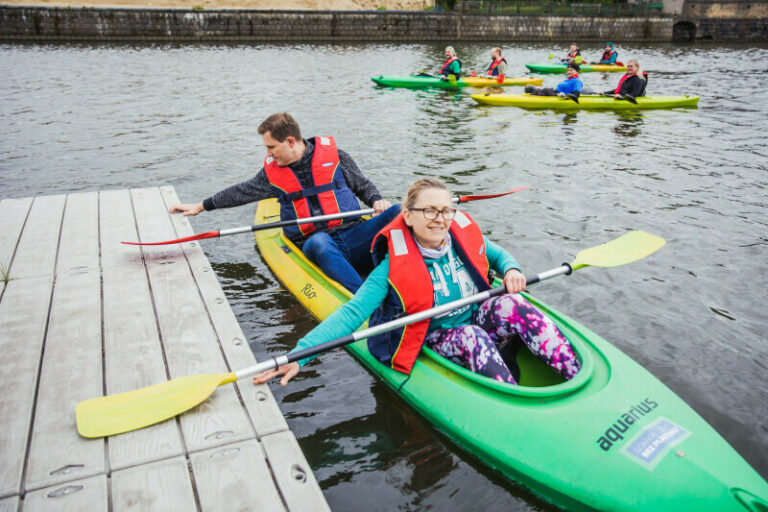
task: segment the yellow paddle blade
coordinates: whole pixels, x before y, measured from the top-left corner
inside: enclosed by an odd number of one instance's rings
[[[76,405],[76,423],[79,434],[84,437],[93,438],[117,434],[146,427],[173,417],[194,407],[205,400],[217,387],[237,380],[234,372],[218,374],[206,374],[179,378],[132,391],[86,400]]]
[[[665,239],[642,231],[631,231],[612,241],[582,251],[578,253],[575,260],[571,263],[571,267],[575,270],[586,266],[613,267],[627,264],[643,258],[658,250],[665,245]]]

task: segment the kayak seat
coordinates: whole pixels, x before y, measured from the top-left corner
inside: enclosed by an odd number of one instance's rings
[[[519,335],[515,335],[513,339],[501,347],[499,351],[500,355],[512,374],[512,375],[516,382],[520,382],[521,373],[520,368],[517,362],[517,356],[520,350],[523,346],[523,342]]]

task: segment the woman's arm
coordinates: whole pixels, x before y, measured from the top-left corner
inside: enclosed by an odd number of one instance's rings
[[[374,269],[351,300],[318,325],[304,337],[299,340],[296,346],[290,353],[317,345],[352,333],[369,318],[372,313],[385,299],[388,292],[388,256]],[[284,375],[280,383],[285,386],[293,377],[299,373],[301,367],[316,356],[312,356],[296,362],[291,362],[276,369],[263,372],[253,378],[254,384],[260,384],[280,375]]]

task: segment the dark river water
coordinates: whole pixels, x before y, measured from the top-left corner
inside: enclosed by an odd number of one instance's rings
[[[172,184],[183,201],[196,202],[259,171],[265,154],[255,127],[272,112],[290,111],[308,134],[331,134],[390,199],[398,199],[416,176],[439,176],[458,192],[490,193],[528,184],[531,189],[506,199],[466,206],[491,239],[507,247],[530,274],[570,261],[578,251],[612,239],[629,229],[642,229],[666,238],[666,248],[641,262],[611,270],[590,269],[536,286],[533,293],[614,343],[673,389],[721,433],[764,477],[768,477],[768,126],[768,103],[764,98],[768,58],[767,46],[618,45],[621,60],[635,57],[650,74],[648,94],[701,94],[699,109],[634,113],[588,112],[569,114],[477,106],[467,93],[380,89],[368,77],[437,68],[443,54],[441,45],[193,45],[0,45],[0,194],[2,198]],[[342,350],[311,363],[289,386],[272,388],[333,510],[547,510],[547,503],[499,477],[445,439]],[[251,238],[243,235],[202,243],[258,359],[289,350],[315,323],[264,266]],[[524,44],[503,47],[512,75],[523,75],[525,62],[544,61],[550,52],[564,53],[565,45]],[[191,221],[197,231],[251,224],[253,206],[202,214]],[[456,45],[466,69],[479,69],[488,62],[486,45]],[[615,86],[619,75],[584,73],[584,84],[598,90]],[[598,57],[599,44],[583,48],[587,59]],[[554,86],[561,77],[546,77],[545,85]]]

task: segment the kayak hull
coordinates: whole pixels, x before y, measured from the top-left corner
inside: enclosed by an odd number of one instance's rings
[[[682,108],[696,108],[700,98],[696,96],[649,96],[636,98],[637,103],[633,104],[627,100],[617,100],[612,97],[585,95],[580,96],[577,103],[568,98],[562,98],[555,96],[535,96],[527,94],[520,95],[508,94],[475,94],[470,97],[482,105],[517,107],[527,109],[546,109],[563,111],[582,110],[632,110]]]
[[[743,500],[768,506],[768,484],[701,417],[655,377],[589,329],[531,297],[526,296],[555,321],[569,339],[583,364],[582,370],[572,381],[562,382],[562,378],[522,349],[516,359],[522,371],[521,386],[512,386],[487,379],[458,366],[425,348],[416,362],[410,378],[381,364],[369,353],[365,339],[347,346],[350,353],[458,446],[507,477],[526,486],[553,503],[571,510],[705,510],[759,511],[742,506]],[[294,296],[318,319],[324,319],[351,297],[349,293],[321,272],[277,229],[255,232],[257,245],[265,262]],[[276,200],[260,201],[254,223],[267,223],[280,213]]]
[[[526,64],[526,67],[532,72],[552,74],[561,73],[565,73],[567,66],[565,63],[544,63],[540,64]],[[611,65],[603,64],[582,64],[580,67],[580,72],[626,72],[626,66]]]
[[[540,85],[544,82],[542,78],[521,77],[522,78],[505,77],[503,84],[499,84],[496,79],[492,79],[480,77],[463,77],[456,80],[443,80],[438,77],[404,76],[381,76],[371,78],[377,85],[390,87],[409,88],[415,89],[424,88],[459,89],[467,87],[481,88],[486,87],[511,86]]]

